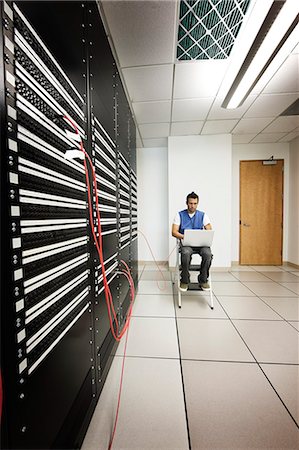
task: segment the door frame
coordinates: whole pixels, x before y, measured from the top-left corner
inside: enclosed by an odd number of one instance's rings
[[[241,162],[250,162],[267,161],[271,162],[272,161],[282,161],[282,193],[281,204],[282,208],[281,221],[281,240],[280,244],[281,252],[281,257],[280,264],[276,264],[278,266],[283,264],[283,259],[284,227],[284,208],[285,204],[284,199],[285,193],[284,186],[285,178],[284,180],[285,164],[285,158],[274,158],[268,159],[264,158],[260,159],[257,158],[253,159],[245,159],[239,160],[239,265],[249,265],[247,264],[241,264],[241,243],[242,245],[241,238]],[[273,265],[272,263],[268,265]]]

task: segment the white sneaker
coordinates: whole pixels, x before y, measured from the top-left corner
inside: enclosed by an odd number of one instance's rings
[[[179,291],[186,292],[188,289],[188,284],[184,283],[181,282],[180,285],[179,289],[181,290]]]
[[[205,291],[209,291],[210,290],[210,286],[208,281],[204,283],[199,283],[200,288]]]

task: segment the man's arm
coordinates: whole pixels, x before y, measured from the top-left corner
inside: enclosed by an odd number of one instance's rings
[[[203,227],[207,230],[212,230],[212,228],[211,223],[209,223]]]
[[[184,235],[179,232],[179,225],[173,224],[172,227],[172,236],[179,239],[183,239],[184,237]]]

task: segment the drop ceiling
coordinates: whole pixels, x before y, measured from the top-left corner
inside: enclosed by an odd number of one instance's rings
[[[109,39],[115,55],[135,120],[137,128],[137,147],[166,147],[168,136],[221,134],[232,133],[233,143],[260,143],[289,142],[299,135],[299,115],[279,116],[299,98],[299,45],[295,48],[262,91],[256,86],[241,107],[232,110],[222,109],[221,85],[230,63],[230,56],[206,59],[186,60],[178,60],[178,32],[180,12],[180,2],[164,0],[105,0],[100,3],[100,9]],[[209,3],[213,5],[230,4],[233,11],[236,2],[242,4],[245,0],[199,0],[190,2],[194,8],[195,3]]]

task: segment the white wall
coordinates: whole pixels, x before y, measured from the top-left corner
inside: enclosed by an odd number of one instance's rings
[[[153,252],[154,256],[157,261],[166,261],[168,256],[168,173],[167,148],[143,148],[137,150],[137,178],[138,182],[137,186],[138,192],[138,229],[143,232],[148,240]],[[153,258],[142,234],[138,233],[138,259],[144,261],[152,261]]]
[[[229,134],[220,136],[169,137],[169,151],[165,148],[151,148],[137,149],[138,193],[138,228],[144,232],[150,242],[156,259],[165,261],[175,245],[175,240],[170,237],[172,221],[176,211],[185,208],[185,196],[193,190],[200,195],[200,208],[209,214],[213,227],[216,231],[213,248],[214,256],[213,267],[229,267],[231,261],[239,261],[239,160],[267,159],[272,155],[276,158],[284,159],[284,218],[283,259],[299,265],[299,244],[298,240],[299,230],[299,138],[291,143],[263,144],[240,144],[232,146],[232,154]],[[139,260],[151,261],[152,257],[143,236],[139,234],[138,244]],[[231,249],[227,251],[227,245],[231,245]],[[169,263],[174,265],[174,258]],[[221,255],[221,261],[217,258]]]
[[[288,261],[297,265],[299,265],[299,138],[290,143],[290,161],[289,184],[289,234],[288,257]]]
[[[240,187],[239,168],[241,160],[256,160],[269,159],[272,155],[278,159],[284,159],[284,190],[283,235],[283,260],[288,261],[288,251],[289,201],[289,143],[275,143],[273,144],[243,144],[233,145],[232,154],[232,237],[232,261],[239,261],[239,221],[240,217],[239,210],[239,193]]]
[[[231,166],[231,136],[226,134],[214,136],[189,136],[169,137],[168,142],[169,219],[169,254],[175,245],[175,240],[171,235],[171,226],[176,212],[186,208],[186,195],[194,190],[199,196],[199,209],[204,211],[209,215],[215,234],[212,249],[214,256],[213,267],[230,267],[231,263]],[[170,266],[175,266],[175,255],[173,254],[169,261]]]

